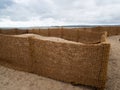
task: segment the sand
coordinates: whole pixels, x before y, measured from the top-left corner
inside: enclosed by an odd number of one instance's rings
[[[120,42],[119,38],[120,40],[120,35],[118,36],[113,36],[108,38],[108,40],[111,44],[110,59],[109,58],[108,69],[108,80],[106,85],[106,89],[104,90],[120,90]]]
[[[72,43],[77,44],[81,44],[83,43],[72,41],[70,41],[62,38],[56,37],[49,37],[35,34],[22,34],[20,35],[12,35],[15,37],[34,37],[34,38],[48,41],[57,42],[59,42],[63,43],[61,42],[66,43]]]
[[[0,66],[0,90],[95,90],[92,88],[80,85],[78,86],[74,86],[70,84],[62,82],[47,78],[43,77],[33,74],[25,72],[15,70],[7,68],[8,67]],[[108,40],[111,44],[110,59],[109,58],[108,71],[108,79],[105,90],[120,90],[120,40],[119,42],[120,36],[111,36],[113,37],[109,37]]]
[[[43,77],[33,74],[28,73],[26,72],[18,71],[11,69],[1,66],[0,67],[0,90],[93,90],[87,87],[81,86],[74,86],[70,84],[62,82],[47,78]]]

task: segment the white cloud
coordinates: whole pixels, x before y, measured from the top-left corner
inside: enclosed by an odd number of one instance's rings
[[[119,12],[120,4],[120,0],[8,0],[12,2],[12,4],[4,8],[0,8],[0,26],[40,26],[45,25],[43,26],[52,25],[58,25],[77,24],[120,24],[120,10]]]
[[[13,21],[9,19],[2,19],[2,22],[0,22],[0,27],[27,27],[40,26],[54,26],[59,25],[60,26],[69,24],[67,23],[58,21],[55,21],[55,20],[51,18],[44,19],[41,21],[37,19],[39,18],[34,19],[36,18],[34,18],[28,21],[23,21],[25,22],[21,21]],[[72,25],[73,24],[69,23],[70,24]]]

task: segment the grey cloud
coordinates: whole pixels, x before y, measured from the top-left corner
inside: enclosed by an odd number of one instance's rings
[[[1,9],[5,8],[13,3],[13,1],[11,0],[0,0],[0,9]]]
[[[54,9],[47,1],[39,0],[35,0],[31,2],[27,2],[29,3],[26,5],[22,3],[15,3],[9,7],[6,8],[1,10],[0,12],[1,14],[0,18],[1,17],[6,17],[8,16],[11,20],[18,21],[24,21],[32,19],[30,18],[34,18],[38,17],[38,19],[40,18],[44,18],[49,17],[51,16],[53,12],[52,9],[54,10]]]
[[[119,9],[120,7],[120,0],[34,0],[30,1],[30,0],[23,1],[23,3],[15,2],[13,1],[15,0],[6,0],[3,2],[0,2],[1,4],[3,3],[3,6],[0,6],[0,20],[6,18],[7,18],[13,21],[28,21],[34,19],[34,18],[40,20],[40,21],[52,18],[52,20],[57,21],[57,22],[60,21],[68,23],[76,24],[76,23],[80,24],[81,23],[85,23],[96,24],[100,23],[105,24],[115,23],[116,24],[120,23],[120,19],[119,21],[120,15]],[[4,0],[0,0],[2,1]],[[10,2],[7,2],[8,1]],[[8,7],[5,7],[6,6]]]

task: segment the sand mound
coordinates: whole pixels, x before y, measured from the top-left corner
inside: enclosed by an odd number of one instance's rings
[[[61,42],[66,43],[72,43],[77,44],[81,44],[83,43],[72,41],[70,41],[62,38],[56,37],[49,37],[35,34],[23,34],[19,35],[14,35],[12,36],[19,37],[35,37],[33,38],[44,40],[56,42],[60,42],[63,43]]]

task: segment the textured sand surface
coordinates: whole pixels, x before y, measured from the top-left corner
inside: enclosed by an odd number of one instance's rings
[[[24,72],[22,72],[11,69],[6,68],[2,66],[0,66],[0,90],[93,90],[87,87],[81,86],[74,86],[70,84],[62,82],[61,82],[47,78],[46,78],[32,74]]]
[[[108,38],[108,40],[111,44],[110,59],[109,58],[108,69],[108,81],[106,85],[106,90],[120,90],[120,35],[118,36],[113,36]]]
[[[0,67],[0,90],[94,90],[94,89],[84,86],[74,86],[70,84],[58,81],[43,77],[28,73],[24,72],[18,71],[1,66]],[[113,37],[109,37],[108,39],[111,44],[111,48],[110,57],[108,68],[108,81],[106,87],[106,89],[104,90],[120,90],[120,40],[119,42],[120,36],[111,36]]]
[[[19,37],[28,37],[29,36],[34,37],[38,39],[50,41],[57,42],[62,42],[65,43],[63,42],[68,43],[81,44],[83,43],[72,41],[70,41],[62,38],[56,37],[48,37],[35,34],[23,34],[21,35],[14,35],[12,36]]]

